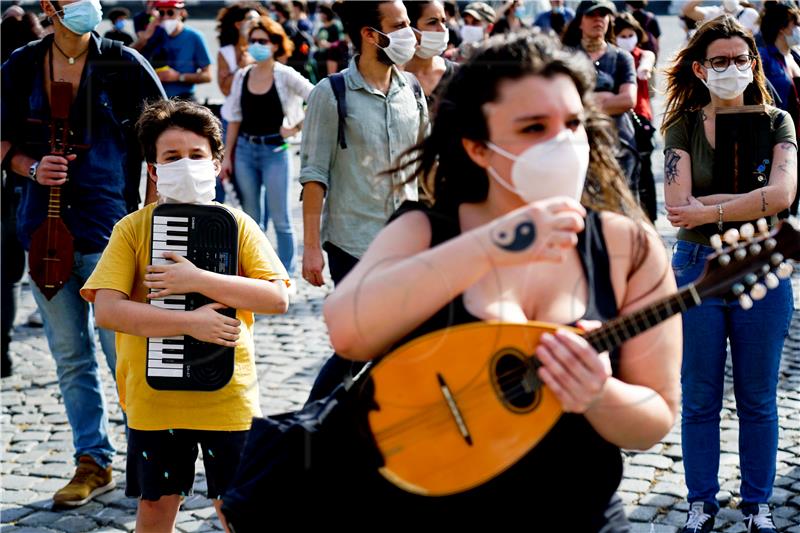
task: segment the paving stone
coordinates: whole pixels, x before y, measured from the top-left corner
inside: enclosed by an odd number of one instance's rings
[[[97,528],[97,523],[93,520],[84,516],[69,515],[63,517],[54,523],[49,527],[68,533],[81,533],[91,531]]]
[[[635,465],[648,466],[654,467],[660,469],[669,469],[673,464],[672,459],[660,455],[646,454],[638,454],[631,459],[631,463]]]
[[[646,481],[638,479],[623,479],[619,487],[619,490],[624,491],[638,493],[643,493],[648,491],[651,485],[650,481]]]
[[[631,512],[627,513],[628,519],[633,522],[651,522],[658,513],[658,508],[654,507],[642,506],[636,506]]]
[[[685,486],[678,485],[674,483],[663,482],[659,482],[652,488],[651,492],[659,494],[665,494],[677,497],[682,499],[686,498],[688,492]]]
[[[2,483],[4,489],[23,490],[33,488],[36,483],[36,480],[31,478],[17,475],[6,475],[8,476],[3,476]]]
[[[34,512],[34,510],[30,508],[18,506],[9,506],[3,505],[0,511],[0,522],[5,523],[11,523],[16,522],[22,518]]]
[[[52,524],[63,516],[62,513],[46,511],[38,511],[18,521],[22,525],[38,527],[48,526]]]
[[[628,478],[638,479],[643,480],[650,482],[654,481],[655,475],[655,468],[651,467],[647,467],[630,465],[626,465],[624,469],[624,476]]]
[[[677,533],[679,528],[673,526],[662,524],[655,524],[637,523],[633,523],[632,526],[632,533]]]

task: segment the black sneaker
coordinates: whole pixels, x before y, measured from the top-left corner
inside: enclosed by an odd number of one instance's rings
[[[767,504],[751,504],[742,506],[741,510],[744,516],[744,522],[747,529],[748,533],[772,533],[778,531],[772,520],[770,509]]]
[[[693,502],[688,513],[686,523],[682,531],[684,533],[706,533],[712,531],[715,521],[714,509],[712,505],[704,502]]]

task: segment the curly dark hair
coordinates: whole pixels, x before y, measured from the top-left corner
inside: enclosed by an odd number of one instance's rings
[[[262,6],[255,2],[245,1],[241,1],[227,6],[220,9],[216,17],[217,25],[218,38],[220,46],[233,45],[239,44],[240,36],[239,30],[235,27],[235,23],[242,21],[250,11],[256,11],[262,16],[267,15],[267,11]]]
[[[572,80],[582,100],[586,117],[586,129],[591,149],[590,161],[582,203],[591,209],[614,211],[644,222],[645,217],[631,193],[614,156],[615,138],[613,121],[595,106],[591,97],[595,82],[595,68],[585,54],[568,50],[555,38],[533,29],[494,37],[477,49],[467,62],[462,65],[444,89],[430,134],[419,144],[408,151],[401,161],[407,161],[400,168],[414,169],[408,183],[419,177],[430,203],[446,206],[485,201],[490,187],[486,170],[475,163],[463,148],[462,138],[485,143],[489,138],[487,119],[483,111],[484,104],[496,101],[501,82],[531,76],[552,77],[565,74]]]
[[[170,100],[160,100],[146,105],[136,124],[136,130],[145,160],[149,163],[155,163],[157,159],[156,143],[158,139],[167,129],[178,128],[186,130],[208,139],[213,159],[222,161],[224,150],[221,123],[213,113],[205,106],[184,100],[174,99]]]

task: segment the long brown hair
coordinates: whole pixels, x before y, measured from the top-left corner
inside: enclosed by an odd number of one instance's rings
[[[728,15],[723,15],[701,25],[686,46],[677,55],[671,67],[666,70],[667,88],[665,118],[662,125],[662,132],[666,132],[685,113],[699,110],[710,102],[709,91],[693,71],[694,61],[701,64],[705,61],[708,48],[714,41],[721,39],[741,38],[747,45],[751,56],[755,57],[755,63],[753,67],[753,81],[744,91],[744,103],[748,105],[759,104],[772,104],[772,99],[766,88],[765,77],[755,41],[750,33],[734,18]]]
[[[412,171],[407,183],[418,177],[431,203],[440,206],[454,206],[464,202],[480,202],[486,200],[490,181],[485,169],[473,162],[462,145],[463,138],[481,142],[488,142],[489,135],[486,117],[482,111],[484,104],[497,100],[500,82],[531,76],[551,77],[561,74],[571,79],[581,97],[586,117],[586,130],[591,148],[590,161],[582,203],[591,209],[613,211],[640,221],[647,220],[630,191],[614,156],[615,139],[613,122],[595,106],[591,97],[596,75],[594,67],[587,55],[564,48],[557,40],[536,29],[492,37],[485,45],[478,48],[466,63],[462,64],[443,92],[430,134],[418,145],[412,148],[401,159],[401,167]]]

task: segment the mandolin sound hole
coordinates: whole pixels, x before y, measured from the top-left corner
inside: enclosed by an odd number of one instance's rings
[[[496,393],[501,401],[509,410],[519,413],[526,413],[536,409],[541,399],[541,383],[536,374],[539,363],[535,358],[529,358],[517,350],[507,349],[499,352],[495,355],[491,369],[492,373],[492,381]]]

